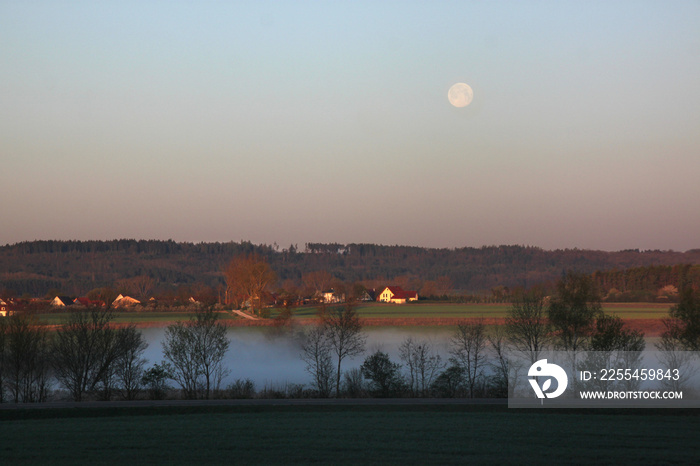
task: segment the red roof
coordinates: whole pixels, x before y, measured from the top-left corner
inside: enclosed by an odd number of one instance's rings
[[[414,298],[418,295],[416,291],[408,290],[404,290],[399,286],[390,286],[386,287],[393,293],[392,299],[405,299]]]
[[[86,297],[79,297],[74,300],[75,305],[76,304],[80,304],[84,306],[102,306],[105,304],[101,301],[93,300],[91,300]]]

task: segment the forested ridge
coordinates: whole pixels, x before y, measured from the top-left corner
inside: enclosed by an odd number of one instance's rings
[[[44,295],[49,289],[59,289],[68,294],[79,295],[97,287],[108,286],[121,279],[145,275],[153,278],[162,286],[201,284],[214,287],[224,283],[222,269],[235,256],[254,253],[268,261],[277,275],[279,283],[300,283],[305,273],[322,270],[345,282],[380,280],[386,282],[399,278],[404,280],[425,281],[447,277],[455,291],[474,293],[489,290],[495,287],[527,287],[556,280],[567,270],[595,274],[604,292],[612,288],[622,293],[639,286],[649,288],[675,284],[683,277],[690,277],[694,282],[700,262],[700,248],[684,252],[627,250],[614,252],[574,249],[547,250],[529,246],[491,246],[448,249],[362,244],[308,243],[301,247],[294,245],[284,248],[274,245],[255,245],[249,242],[195,243],[155,240],[120,239],[108,241],[33,241],[0,246],[0,290],[10,290],[16,294]]]

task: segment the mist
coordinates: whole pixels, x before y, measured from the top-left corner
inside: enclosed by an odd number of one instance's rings
[[[230,345],[223,364],[231,373],[223,380],[222,388],[238,379],[250,379],[255,383],[256,389],[282,387],[286,384],[303,384],[309,387],[311,378],[301,357],[301,353],[299,329],[291,332],[280,333],[269,327],[235,327],[227,329]],[[404,340],[410,336],[417,340],[426,340],[432,343],[435,351],[444,358],[447,354],[447,344],[452,331],[448,328],[413,327],[395,328],[386,328],[378,327],[365,329],[367,337],[366,351],[360,357],[344,359],[342,368],[343,372],[353,368],[359,368],[366,357],[378,349],[387,353],[394,362],[400,362],[399,347]],[[165,334],[165,328],[147,328],[141,330],[149,346],[143,355],[147,360],[146,368],[164,359],[162,344]]]

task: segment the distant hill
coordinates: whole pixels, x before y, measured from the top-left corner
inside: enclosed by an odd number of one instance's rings
[[[303,274],[324,269],[342,281],[378,281],[391,282],[397,279],[419,282],[447,277],[453,288],[466,292],[479,292],[501,286],[514,287],[554,281],[568,270],[589,273],[649,266],[669,266],[679,264],[700,264],[700,248],[684,252],[627,250],[614,252],[575,249],[549,250],[526,246],[487,246],[479,248],[444,249],[366,244],[307,243],[302,250],[293,245],[286,249],[268,245],[255,245],[249,242],[209,243],[180,243],[172,241],[123,239],[108,241],[38,241],[24,242],[0,247],[0,291],[10,290],[16,294],[43,295],[53,288],[68,294],[81,295],[93,288],[110,285],[121,279],[144,275],[152,276],[162,287],[198,283],[215,287],[223,283],[222,268],[236,255],[254,252],[266,258],[277,273],[281,284],[286,280],[300,284]]]

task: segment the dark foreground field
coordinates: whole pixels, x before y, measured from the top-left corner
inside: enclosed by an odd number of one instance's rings
[[[628,410],[624,411],[509,410],[505,405],[423,404],[401,405],[260,405],[72,408],[0,410],[0,464],[291,464],[468,464],[472,463],[513,464],[550,464],[573,463],[602,464],[698,464],[697,442],[700,437],[700,415],[694,412]]]

